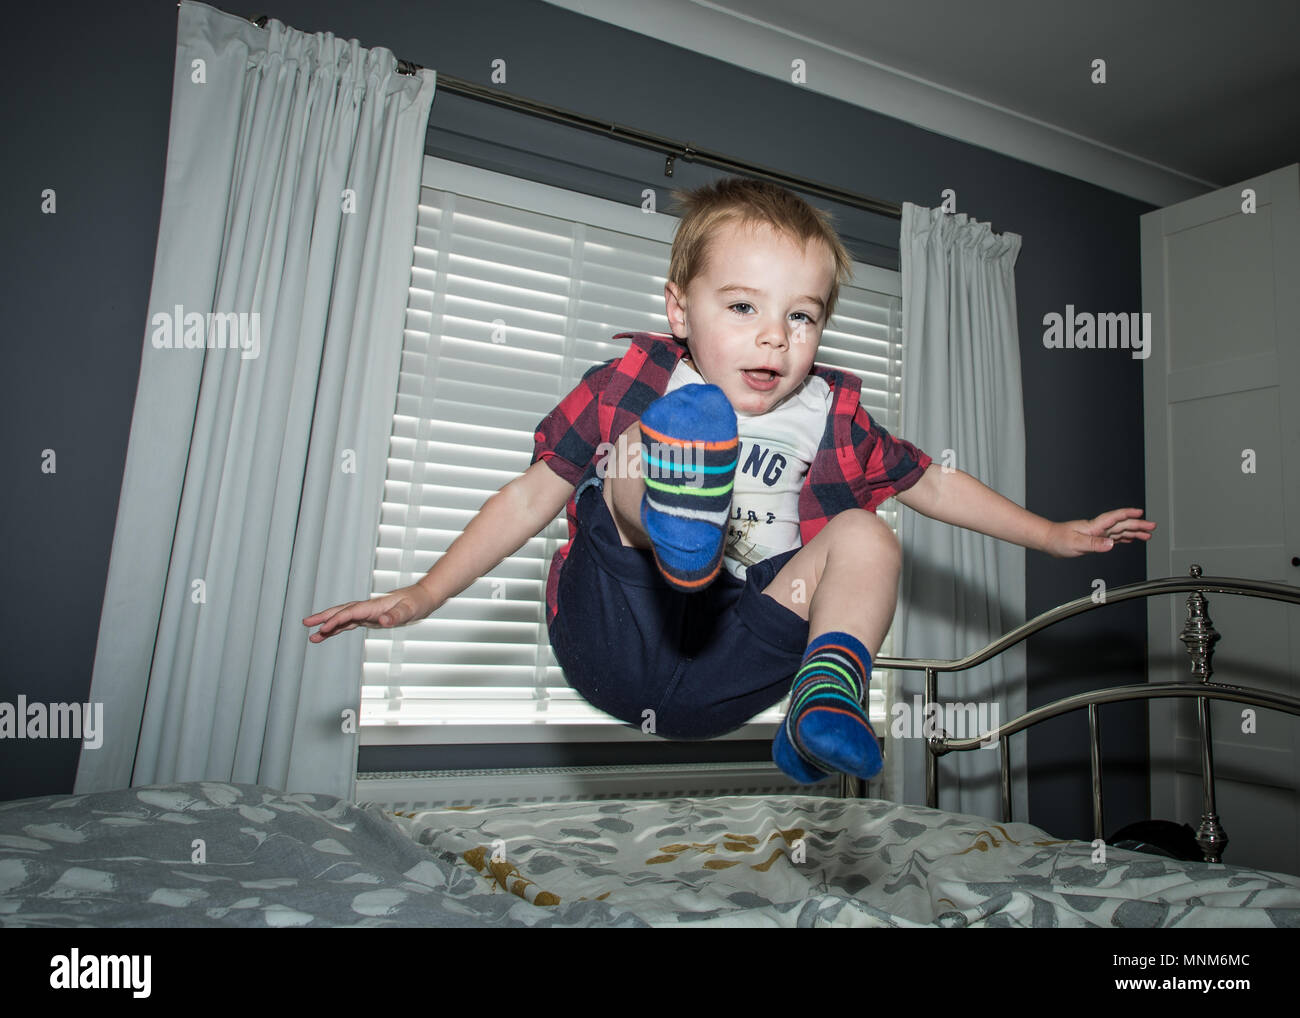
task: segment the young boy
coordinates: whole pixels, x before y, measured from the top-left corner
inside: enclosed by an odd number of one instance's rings
[[[303,620],[314,643],[356,627],[385,628],[425,617],[535,536],[567,505],[570,541],[554,556],[547,583],[547,622],[553,650],[570,684],[595,706],[632,725],[652,720],[654,733],[671,738],[711,738],[735,729],[791,692],[789,711],[773,742],[773,760],[796,781],[813,784],[835,770],[871,779],[882,767],[881,751],[865,714],[872,662],[893,620],[900,569],[899,543],[873,510],[890,495],[924,515],[1061,557],[1073,557],[1151,535],[1139,509],[1116,509],[1089,521],[1051,522],[1017,506],[960,470],[939,471],[924,452],[879,428],[860,404],[857,376],[813,364],[820,338],[850,271],[850,259],[825,214],[776,185],[732,178],[678,197],[686,210],[674,239],[665,298],[672,335],[619,334],[633,342],[623,357],[594,367],[537,428],[532,466],[492,496],[425,578],[387,595],[328,609]]]

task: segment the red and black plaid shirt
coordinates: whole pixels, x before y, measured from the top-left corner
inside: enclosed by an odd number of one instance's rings
[[[832,406],[823,437],[811,464],[799,496],[800,534],[805,545],[839,512],[852,508],[874,509],[889,498],[917,484],[932,458],[909,442],[895,438],[877,424],[860,402],[861,382],[855,374],[814,364],[810,373],[824,378],[831,389]],[[677,364],[687,347],[673,336],[650,333],[621,333],[613,337],[631,339],[629,350],[621,357],[590,367],[578,384],[537,427],[532,463],[542,460],[563,479],[575,485],[595,475],[599,445],[613,442],[665,391]],[[548,625],[556,616],[559,573],[577,531],[576,500],[572,497],[567,506],[569,540],[555,553],[550,569],[546,591]]]

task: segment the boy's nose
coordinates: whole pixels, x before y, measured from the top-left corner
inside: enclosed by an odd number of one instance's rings
[[[761,345],[768,345],[778,348],[784,348],[788,341],[785,331],[784,324],[765,323],[759,333],[758,340]]]

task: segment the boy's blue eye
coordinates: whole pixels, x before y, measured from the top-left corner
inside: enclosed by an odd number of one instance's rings
[[[792,315],[796,316],[800,316],[805,319],[808,324],[816,324],[815,317],[805,312],[793,312]],[[753,310],[753,306],[745,302],[738,302],[729,306],[729,310],[746,309]]]

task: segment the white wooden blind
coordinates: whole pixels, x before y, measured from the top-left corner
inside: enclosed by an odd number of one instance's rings
[[[663,295],[675,218],[427,156],[419,212],[401,369],[374,569],[374,595],[411,584],[427,572],[493,493],[529,466],[536,426],[592,365],[623,354],[627,342],[610,340],[617,331],[667,331]],[[425,620],[389,630],[366,630],[361,718],[363,743],[523,742],[569,738],[615,740],[631,729],[587,704],[567,685],[550,649],[545,624],[545,583],[551,557],[568,536],[562,513],[543,532]],[[863,380],[863,403],[884,428],[897,429],[901,386],[899,274],[855,264],[855,286],[843,290],[832,328],[824,331],[817,361],[856,372]],[[784,713],[779,704],[733,737],[761,738]],[[880,511],[890,525],[897,523],[892,502]],[[883,717],[883,705],[876,693],[872,712]]]

